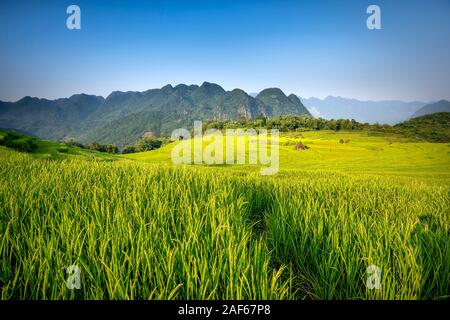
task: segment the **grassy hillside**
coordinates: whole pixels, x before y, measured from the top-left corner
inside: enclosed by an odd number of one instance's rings
[[[301,176],[304,172],[314,172],[318,171],[335,172],[351,174],[366,174],[398,176],[419,177],[445,180],[450,178],[450,145],[442,143],[429,143],[394,134],[363,132],[338,132],[327,130],[296,133],[283,133],[280,139],[280,171],[277,177],[289,175],[293,172]],[[172,165],[171,153],[174,143],[157,150],[153,151],[124,155],[124,157],[141,161]],[[241,172],[242,174],[259,173],[260,166],[248,165],[223,165],[222,168],[232,172]],[[311,149],[299,151],[295,148],[300,141]],[[348,140],[348,143],[340,143],[341,140]],[[211,168],[205,164],[202,168],[206,169]],[[213,170],[217,170],[216,165]]]
[[[113,160],[118,158],[108,154],[74,146],[68,146],[62,143],[47,141],[8,130],[0,130],[0,148],[2,151],[6,148],[22,152],[28,152],[34,158],[59,160],[66,159],[84,159],[100,161],[103,160]]]
[[[2,298],[87,299],[409,299],[449,298],[450,294],[450,198],[450,150],[448,144],[419,143],[394,135],[322,131],[283,135],[280,144],[280,172],[274,176],[261,176],[257,167],[246,165],[213,166],[197,165],[174,166],[170,160],[171,144],[159,150],[113,158],[119,161],[87,161],[88,157],[70,157],[49,161],[2,147],[0,151],[0,285]],[[65,284],[67,278],[66,267],[77,264],[82,272],[81,290],[68,290]],[[371,290],[366,286],[367,268],[372,264],[381,269],[381,288]],[[299,140],[311,148],[305,150],[295,150]]]

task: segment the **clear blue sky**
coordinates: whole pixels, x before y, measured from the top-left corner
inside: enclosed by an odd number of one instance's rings
[[[204,81],[215,82],[230,90],[237,87],[250,92],[257,92],[266,87],[278,87],[287,93],[295,93],[305,97],[334,95],[375,100],[387,99],[424,100],[450,99],[450,0],[414,1],[393,0],[389,1],[212,1],[40,1],[0,0],[0,100],[13,101],[27,95],[49,98],[65,97],[82,92],[106,96],[113,90],[127,90],[140,91],[169,84],[200,84]],[[379,4],[382,14],[382,30],[371,31],[366,28],[366,9],[369,4]],[[66,27],[66,7],[75,3],[81,7],[82,29],[69,31]]]

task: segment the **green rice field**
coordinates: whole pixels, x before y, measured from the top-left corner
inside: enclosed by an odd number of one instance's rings
[[[320,131],[282,134],[280,141],[280,166],[277,175],[261,176],[258,165],[173,165],[171,159],[172,143],[158,150],[125,155],[110,155],[74,148],[59,153],[57,143],[41,142],[36,153],[26,154],[0,146],[0,299],[448,299],[450,295],[450,144],[410,140],[394,135],[372,134],[365,132],[344,132]],[[81,273],[81,289],[69,289],[67,267],[77,265]],[[368,270],[369,265],[379,267],[379,287],[372,288],[366,284],[372,275]],[[308,146],[308,150],[296,150],[299,141]]]

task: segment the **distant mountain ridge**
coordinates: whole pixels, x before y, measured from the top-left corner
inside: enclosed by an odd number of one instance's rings
[[[438,102],[426,105],[417,111],[412,115],[412,118],[420,117],[420,116],[437,113],[444,112],[450,112],[450,101],[444,100],[443,100],[438,101]]]
[[[0,102],[0,127],[14,129],[40,137],[50,139],[63,136],[67,132],[74,130],[105,102],[104,97],[82,94],[77,94],[67,98],[52,100],[35,98],[27,96],[16,102]]]
[[[16,129],[45,139],[56,140],[70,137],[84,143],[95,141],[102,143],[114,143],[121,147],[135,141],[146,131],[150,131],[157,135],[167,135],[177,128],[183,127],[190,128],[194,120],[214,120],[236,119],[240,117],[255,118],[261,114],[267,117],[289,114],[312,116],[298,98],[294,95],[287,96],[278,88],[265,89],[254,98],[239,88],[228,92],[217,84],[205,82],[201,86],[180,84],[176,86],[167,85],[159,89],[152,89],[142,92],[128,92],[114,91],[107,98],[91,95],[81,94],[61,99],[51,100],[26,97],[16,102],[0,102],[0,128]]]
[[[338,118],[354,119],[359,122],[396,124],[397,123],[410,119],[413,114],[427,103],[418,101],[412,102],[406,102],[394,100],[374,101],[364,101],[340,97],[329,96],[324,99],[312,98],[301,98],[302,103],[312,112],[314,116],[319,116],[328,119],[340,119]]]

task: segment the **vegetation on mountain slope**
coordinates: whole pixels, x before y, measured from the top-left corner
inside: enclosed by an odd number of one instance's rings
[[[433,142],[450,142],[450,112],[443,112],[439,113],[435,113],[422,116],[414,118],[394,126],[394,129],[399,131],[409,136],[427,140]]]
[[[267,100],[267,106],[262,100],[253,97],[238,88],[228,92],[216,84],[205,82],[201,86],[180,84],[174,87],[168,85],[160,89],[154,89],[143,92],[113,92],[107,98],[85,95],[76,95],[66,99],[50,100],[27,97],[15,103],[0,103],[0,128],[9,128],[23,131],[45,139],[56,140],[72,138],[84,144],[96,141],[102,144],[115,144],[121,148],[136,141],[145,131],[151,131],[157,135],[169,135],[174,129],[189,125],[195,120],[253,118],[261,114],[267,117],[271,117],[283,114],[288,114],[311,116],[299,100],[292,95],[288,97],[278,88],[275,97]],[[266,101],[265,96],[262,91],[260,98]]]

